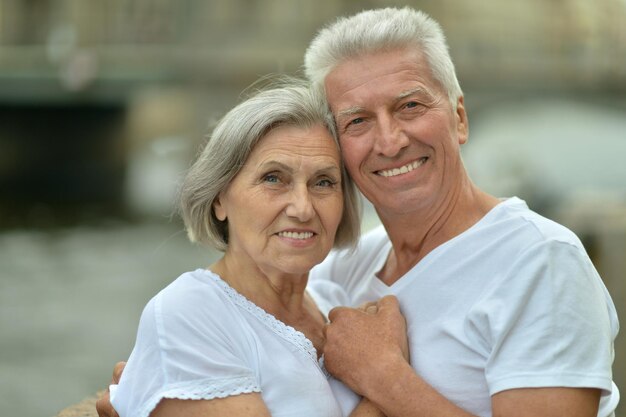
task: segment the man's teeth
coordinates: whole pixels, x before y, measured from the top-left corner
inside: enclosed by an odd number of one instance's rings
[[[390,170],[382,170],[378,171],[378,174],[384,177],[390,177],[395,176],[409,172],[415,169],[420,166],[425,162],[426,158],[422,158],[399,168],[395,168]]]
[[[293,239],[307,239],[312,237],[314,233],[310,232],[281,232],[277,234],[282,237]]]

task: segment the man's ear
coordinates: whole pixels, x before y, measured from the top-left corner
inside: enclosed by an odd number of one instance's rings
[[[469,135],[469,123],[466,111],[464,105],[464,97],[460,96],[457,103],[456,113],[457,129],[458,136],[459,140],[459,144],[464,144],[467,142]]]
[[[226,210],[221,201],[222,197],[224,196],[220,193],[217,197],[213,202],[212,204],[213,212],[214,212],[217,219],[221,221],[225,221],[227,217]]]

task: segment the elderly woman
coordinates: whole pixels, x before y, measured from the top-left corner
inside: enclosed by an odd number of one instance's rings
[[[343,168],[331,117],[322,98],[305,86],[292,84],[264,91],[235,107],[219,123],[184,181],[181,196],[181,211],[190,239],[224,251],[223,257],[212,265],[183,274],[153,298],[144,309],[140,322],[136,344],[118,386],[111,394],[111,402],[121,417],[170,416],[342,416],[342,411],[329,386],[328,377],[319,361],[324,341],[325,318],[306,289],[309,270],[324,259],[332,248],[353,245],[359,234],[359,209],[355,188]],[[364,400],[351,415],[377,415],[377,410]]]

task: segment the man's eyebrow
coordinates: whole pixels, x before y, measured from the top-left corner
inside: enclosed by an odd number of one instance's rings
[[[414,95],[418,95],[425,96],[429,98],[432,98],[432,94],[426,89],[420,86],[414,88],[400,93],[396,96],[396,100],[401,100],[410,96]]]
[[[356,106],[354,106],[340,111],[336,114],[336,118],[348,117],[361,112],[364,110],[362,107]]]
[[[429,90],[421,86],[420,86],[404,91],[395,96],[395,100],[398,101],[413,95],[418,95],[424,98],[429,99],[434,99],[433,95],[431,94]],[[365,110],[359,106],[354,106],[337,112],[336,117],[337,119],[351,116],[360,113]]]

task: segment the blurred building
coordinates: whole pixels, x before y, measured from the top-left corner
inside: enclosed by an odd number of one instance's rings
[[[145,199],[145,212],[163,211],[171,194],[157,195],[160,189],[172,191],[173,186],[160,187],[160,179],[137,179],[137,172],[150,165],[170,164],[172,173],[185,167],[210,119],[215,119],[238,99],[240,92],[262,74],[283,72],[298,73],[306,45],[319,27],[337,16],[367,8],[406,3],[385,1],[184,0],[121,0],[102,2],[75,0],[1,0],[0,7],[0,216],[3,224],[53,221],[57,218],[85,215],[90,209],[123,212],[130,207],[139,211]],[[477,4],[455,0],[411,2],[437,18],[445,28],[461,80],[472,101],[471,113],[507,96],[569,92],[622,97],[626,87],[626,32],[623,25],[626,9],[623,0],[563,0],[515,2],[488,1]]]

